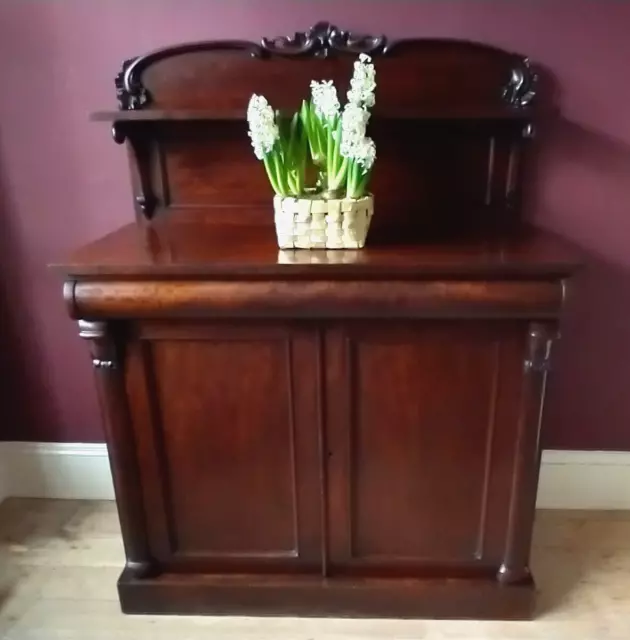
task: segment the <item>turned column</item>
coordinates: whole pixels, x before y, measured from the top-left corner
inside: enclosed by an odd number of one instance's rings
[[[529,560],[540,464],[540,436],[547,378],[549,370],[552,344],[557,335],[555,324],[534,322],[529,325],[524,366],[523,385],[512,480],[507,537],[503,561],[496,577],[502,584],[517,584],[531,580]]]
[[[116,340],[114,331],[110,323],[79,320],[79,336],[89,341],[92,362],[95,372],[99,400],[106,438],[126,557],[126,568],[136,578],[146,577],[154,572],[154,562],[150,555],[139,467],[136,452],[136,447],[125,390],[123,365],[122,342]]]

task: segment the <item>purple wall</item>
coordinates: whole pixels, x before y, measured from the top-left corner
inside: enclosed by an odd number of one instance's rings
[[[221,38],[257,38],[300,30],[323,18],[345,27],[393,36],[450,36],[482,41],[524,53],[545,66],[558,78],[559,98],[565,120],[545,142],[535,196],[539,222],[582,244],[592,254],[593,264],[580,279],[558,352],[557,373],[553,381],[547,444],[556,448],[630,448],[630,188],[630,90],[627,67],[630,56],[630,3],[613,0],[533,1],[418,0],[411,2],[364,0],[250,0],[109,0],[103,3],[80,0],[4,0],[0,5],[0,353],[3,376],[0,429],[4,438],[61,441],[96,441],[102,438],[86,349],[76,335],[76,326],[67,319],[61,298],[61,280],[44,266],[74,247],[132,219],[125,153],[112,142],[106,125],[87,123],[87,112],[114,105],[112,78],[124,58],[179,41]]]

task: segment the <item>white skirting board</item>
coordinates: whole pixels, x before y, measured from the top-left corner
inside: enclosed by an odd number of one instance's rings
[[[0,501],[5,497],[25,497],[75,499],[114,499],[114,494],[105,444],[5,442],[0,444]],[[630,452],[572,451],[550,451],[543,452],[537,507],[542,508],[569,509],[630,509]]]
[[[99,443],[53,443],[5,442],[0,444],[0,466],[3,470],[5,497],[57,498],[62,499],[115,499],[106,445]]]

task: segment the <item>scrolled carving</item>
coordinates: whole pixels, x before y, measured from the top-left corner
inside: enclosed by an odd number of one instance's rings
[[[78,319],[79,332],[79,336],[84,339],[90,341],[91,359],[94,369],[99,370],[113,370],[117,369],[117,350],[111,328],[106,321],[98,321]]]
[[[115,369],[116,367],[114,360],[108,360],[97,358],[93,358],[92,361],[93,367],[96,369]]]
[[[115,78],[116,91],[119,108],[122,110],[135,110],[140,109],[150,102],[150,94],[135,75],[131,73],[134,66],[141,58],[132,58],[124,61],[121,70]]]
[[[536,134],[536,129],[533,123],[529,123],[524,126],[524,127],[522,131],[522,137],[525,139],[531,139],[535,138]]]
[[[524,361],[524,371],[547,372],[551,370],[551,352],[553,343],[557,336],[557,331],[551,331],[544,325],[533,323],[529,330],[528,339],[527,355]]]
[[[146,219],[151,219],[158,204],[158,199],[153,190],[152,182],[150,172],[150,156],[147,146],[147,139],[144,137],[129,131],[128,125],[122,122],[114,122],[112,126],[112,137],[117,144],[122,144],[129,140],[135,157],[138,172],[140,193],[135,198],[136,204]]]
[[[150,104],[152,99],[151,95],[142,82],[142,74],[147,67],[167,57],[200,51],[216,50],[221,51],[247,51],[252,57],[259,58],[264,57],[265,53],[258,44],[246,41],[226,40],[224,41],[199,42],[164,48],[142,56],[125,60],[122,65],[122,69],[115,79],[115,83],[118,103],[121,110],[139,110]]]
[[[528,58],[524,58],[519,65],[515,66],[512,70],[510,79],[503,92],[503,99],[511,105],[520,108],[528,106],[532,103],[536,95],[536,87],[538,80],[538,75],[532,69]]]
[[[114,122],[111,129],[112,137],[116,144],[122,144],[126,141],[127,137],[126,130],[120,122]]]
[[[135,202],[142,212],[145,218],[150,219],[153,217],[158,203],[158,199],[152,192],[150,186],[141,183],[141,187],[145,192],[135,197]]]
[[[294,57],[306,57],[310,56],[324,58],[328,57],[336,53],[364,54],[374,55],[385,52],[387,45],[387,38],[383,35],[378,36],[353,34],[327,22],[319,22],[305,32],[297,32],[292,36],[286,36],[269,39],[263,37],[261,44],[263,50],[274,55]]]
[[[102,321],[94,321],[78,319],[79,335],[82,339],[95,340],[104,339],[107,335],[107,324]]]

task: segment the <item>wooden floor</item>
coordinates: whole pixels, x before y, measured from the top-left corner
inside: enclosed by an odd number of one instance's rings
[[[630,512],[538,512],[533,568],[541,591],[539,618],[533,622],[469,622],[268,618],[195,618],[122,616],[114,587],[124,558],[114,503],[37,500],[6,500],[0,507],[0,636],[1,640],[64,639],[193,640],[197,638],[216,640],[326,640],[391,638],[398,639],[489,639],[602,640],[607,638],[630,640]]]

